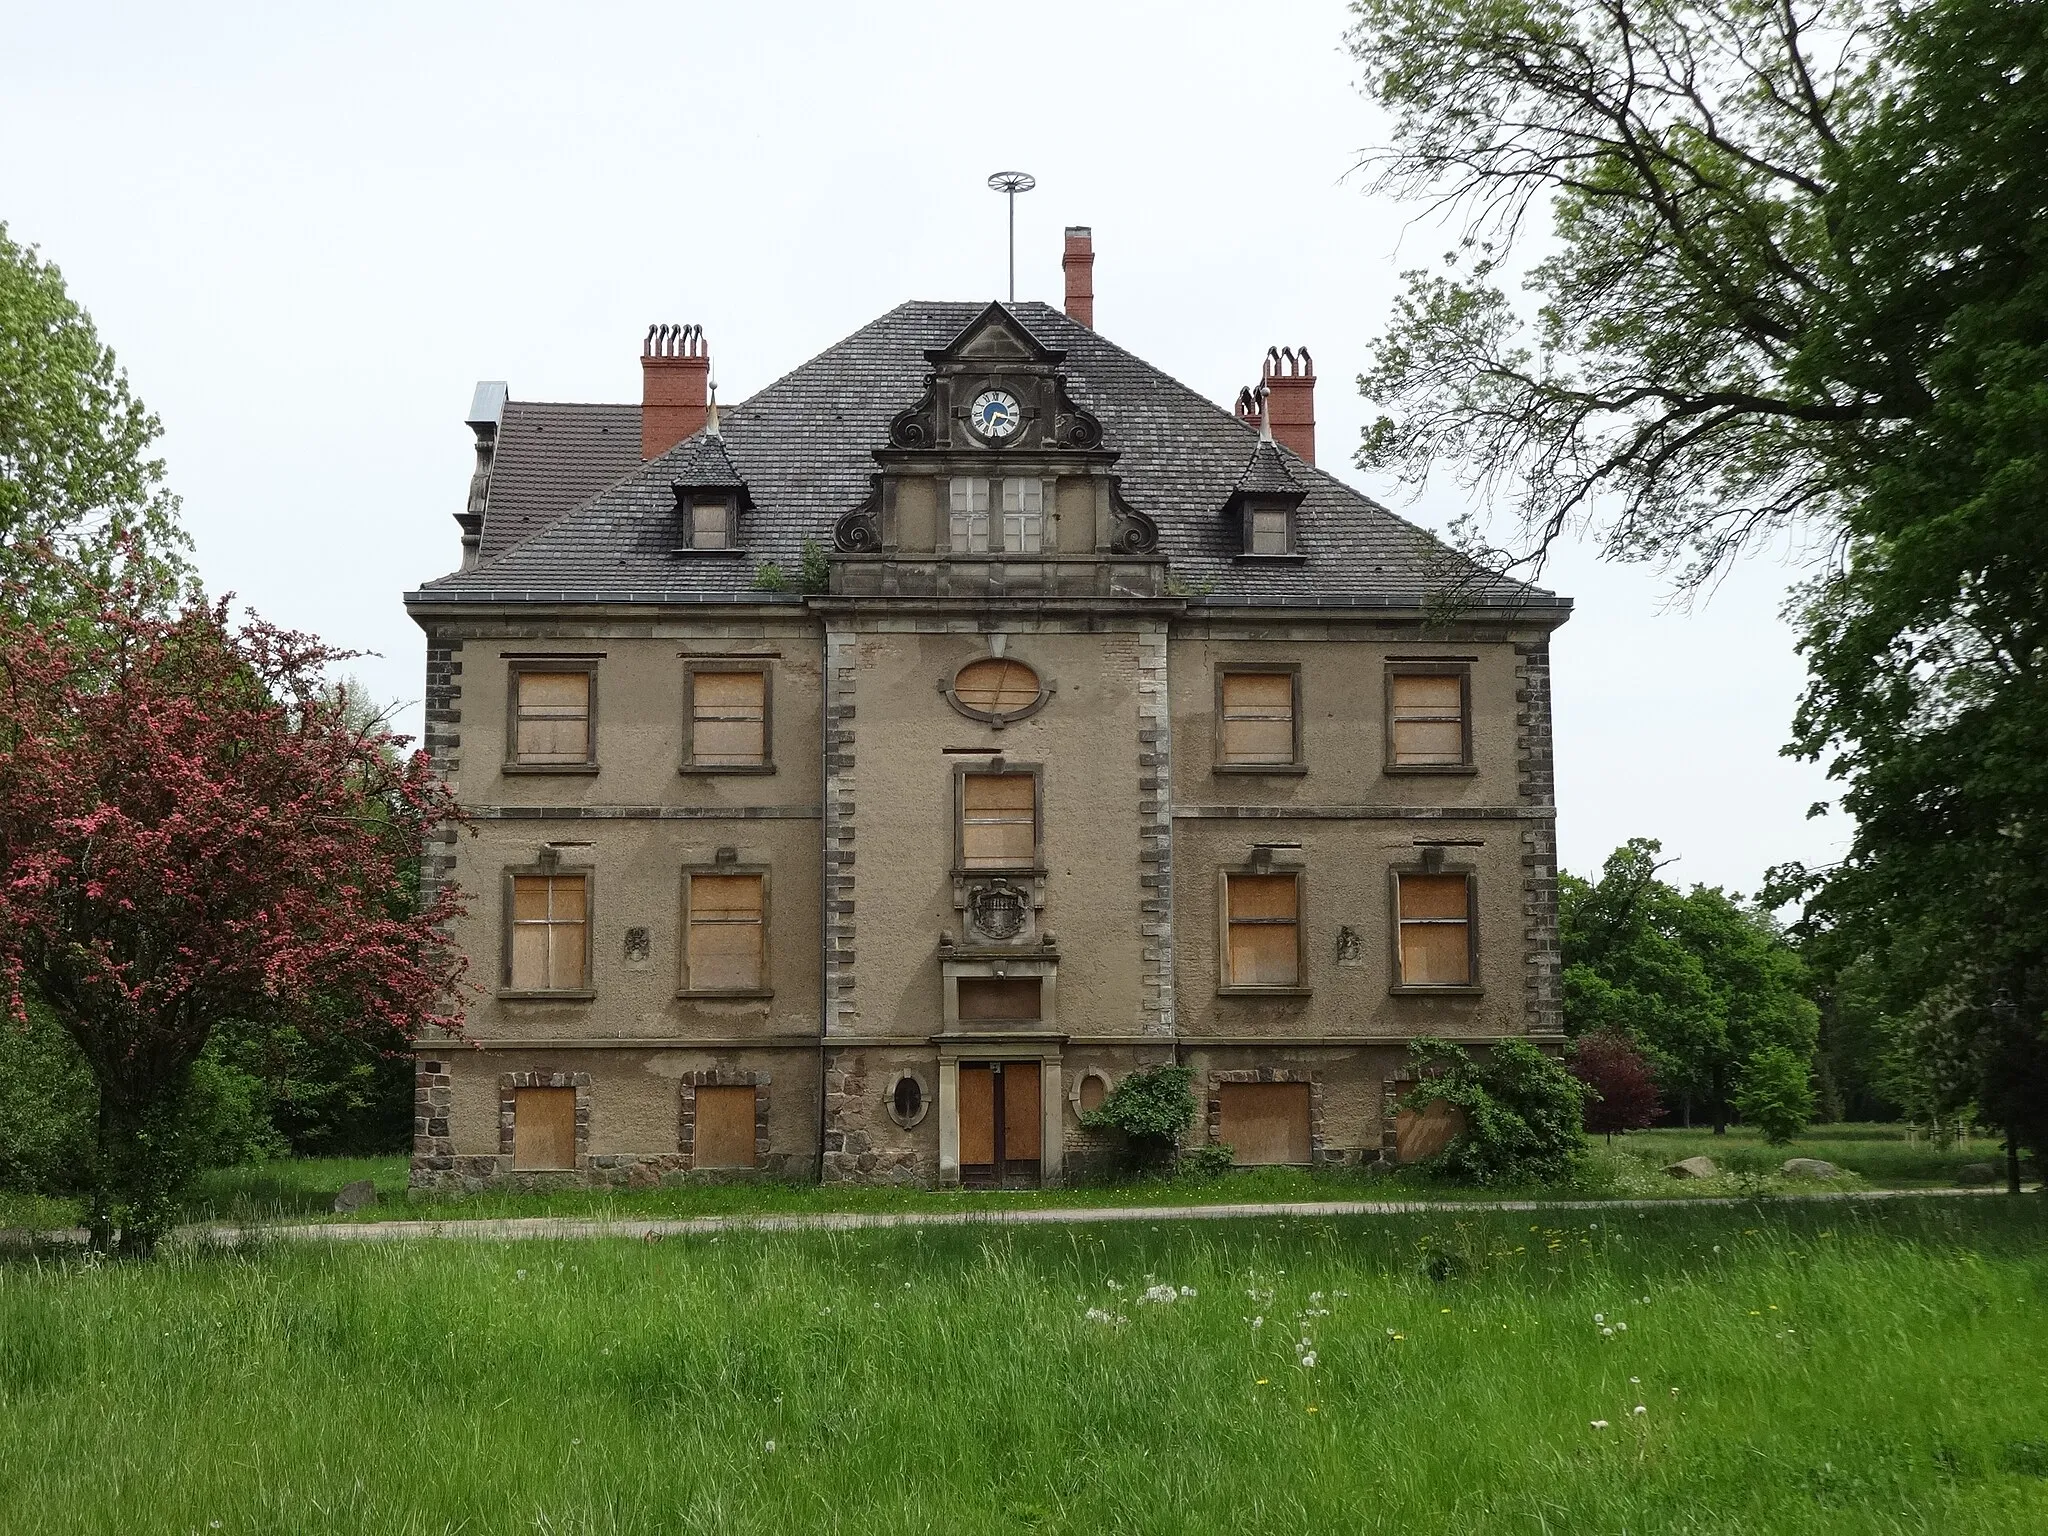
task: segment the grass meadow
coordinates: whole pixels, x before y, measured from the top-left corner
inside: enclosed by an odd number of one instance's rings
[[[382,1220],[412,1216],[443,1218],[563,1215],[649,1218],[757,1212],[958,1210],[966,1202],[983,1207],[1160,1204],[1268,1201],[1537,1198],[1670,1198],[1871,1188],[1952,1187],[1967,1164],[2002,1162],[1998,1143],[1981,1137],[1944,1150],[1911,1137],[1901,1125],[1845,1124],[1814,1127],[1789,1146],[1770,1149],[1753,1131],[1737,1126],[1719,1138],[1707,1130],[1660,1130],[1594,1142],[1581,1175],[1565,1187],[1474,1190],[1433,1181],[1419,1171],[1247,1169],[1214,1179],[1151,1179],[1107,1186],[966,1194],[909,1188],[697,1183],[647,1191],[567,1190],[539,1194],[502,1191],[428,1199],[408,1195],[404,1156],[288,1160],[211,1170],[201,1175],[185,1198],[185,1219],[195,1222]],[[0,1229],[72,1227],[81,1217],[78,1202],[0,1193]],[[1824,1158],[1845,1169],[1845,1179],[1802,1183],[1735,1168],[1770,1170],[1791,1156]],[[376,1183],[381,1202],[348,1218],[332,1215],[332,1201],[343,1184],[366,1177]],[[1714,1156],[1728,1171],[1709,1181],[1677,1181],[1658,1172],[1662,1166],[1699,1152]]]
[[[186,1249],[144,1266],[23,1258],[0,1262],[0,1530],[12,1532],[708,1532],[1639,1533],[2032,1532],[2048,1529],[2048,1200],[2029,1196],[1842,1206],[1793,1205],[1176,1224],[1054,1229],[937,1229],[627,1241],[269,1245],[231,1252]]]

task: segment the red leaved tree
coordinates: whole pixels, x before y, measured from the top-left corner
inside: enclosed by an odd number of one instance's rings
[[[224,600],[157,615],[127,593],[112,597],[96,625],[55,632],[21,619],[17,605],[0,603],[0,989],[18,1018],[32,989],[75,1039],[98,1084],[98,1129],[89,1222],[95,1245],[146,1254],[164,1228],[189,1165],[181,1150],[181,1114],[193,1066],[217,1023],[363,1032],[458,1024],[452,1010],[463,967],[444,929],[460,906],[451,886],[421,901],[417,877],[426,841],[457,812],[429,765],[324,682],[321,668],[347,654],[253,618],[236,625]]]
[[[1586,1131],[1611,1137],[1615,1132],[1646,1128],[1655,1121],[1662,1109],[1652,1070],[1645,1057],[1625,1034],[1601,1031],[1582,1035],[1572,1046],[1568,1061],[1570,1071],[1593,1089],[1583,1110]]]

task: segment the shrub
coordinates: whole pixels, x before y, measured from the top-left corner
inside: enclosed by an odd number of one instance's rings
[[[756,565],[752,583],[753,587],[759,590],[778,592],[789,589],[789,580],[780,565],[772,561],[762,561]]]
[[[1584,1112],[1584,1129],[1589,1133],[1606,1135],[1644,1128],[1653,1123],[1662,1109],[1649,1063],[1628,1037],[1616,1031],[1598,1031],[1581,1036],[1571,1048],[1567,1068],[1589,1089]]]
[[[1402,1102],[1416,1110],[1442,1099],[1462,1114],[1464,1126],[1441,1152],[1421,1164],[1427,1170],[1460,1182],[1483,1185],[1559,1182],[1571,1176],[1586,1147],[1581,1125],[1588,1088],[1559,1062],[1519,1039],[1505,1039],[1492,1046],[1483,1060],[1476,1060],[1462,1047],[1445,1039],[1423,1038],[1410,1043],[1410,1062],[1419,1083]]]
[[[1810,1121],[1816,1104],[1808,1062],[1785,1046],[1770,1046],[1755,1053],[1746,1065],[1735,1096],[1735,1105],[1745,1123],[1755,1126],[1771,1145],[1782,1145],[1792,1140]]]
[[[1199,1178],[1214,1178],[1229,1172],[1234,1162],[1234,1147],[1223,1143],[1205,1143],[1181,1152],[1176,1169],[1177,1176]]]
[[[801,548],[798,588],[805,593],[822,594],[829,590],[830,565],[826,550],[820,542],[813,538],[804,538]]]
[[[1112,1129],[1124,1133],[1133,1160],[1142,1166],[1157,1166],[1174,1162],[1179,1140],[1194,1120],[1196,1108],[1191,1091],[1193,1069],[1180,1065],[1164,1065],[1132,1072],[1122,1079],[1098,1107],[1080,1116],[1082,1126],[1093,1129]]]
[[[0,1015],[0,1188],[33,1194],[60,1195],[83,1188],[93,1148],[96,1095],[89,1069],[71,1038],[33,997],[27,1000],[25,1024],[18,1025]]]

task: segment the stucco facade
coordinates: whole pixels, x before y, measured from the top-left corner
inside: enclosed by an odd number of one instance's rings
[[[490,484],[471,500],[471,564],[407,597],[429,641],[428,745],[471,816],[429,862],[469,898],[456,932],[476,983],[463,1038],[422,1043],[414,1180],[428,1186],[762,1176],[937,1183],[1057,1182],[1102,1170],[1115,1148],[1079,1116],[1133,1069],[1175,1060],[1195,1068],[1199,1139],[1231,1140],[1252,1161],[1353,1162],[1391,1155],[1390,1089],[1412,1036],[1558,1038],[1547,637],[1569,605],[1522,587],[1446,604],[1424,559],[1386,578],[1402,526],[1273,441],[1273,422],[1214,410],[1121,353],[1096,366],[1092,331],[993,306],[921,318],[923,382],[876,380],[867,422],[837,428],[849,494],[828,522],[801,506],[811,481],[777,481],[805,422],[784,381],[560,514],[544,533],[492,550]],[[809,538],[826,558],[825,590],[798,593],[758,575],[777,538]],[[653,574],[615,575],[586,551],[602,535]],[[985,431],[969,410],[1016,413]]]

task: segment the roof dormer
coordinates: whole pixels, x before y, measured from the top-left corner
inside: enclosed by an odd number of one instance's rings
[[[678,555],[713,555],[738,553],[742,547],[742,516],[752,505],[746,481],[732,461],[722,435],[714,397],[705,429],[679,449],[670,484],[676,498],[679,539],[674,551]]]

